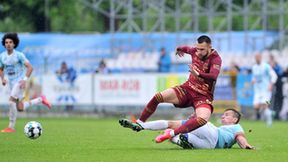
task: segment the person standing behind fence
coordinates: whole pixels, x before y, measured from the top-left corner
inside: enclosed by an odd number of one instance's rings
[[[275,112],[275,117],[276,119],[279,118],[279,113],[281,110],[283,102],[283,93],[286,93],[282,91],[282,77],[281,77],[283,73],[283,69],[280,65],[275,59],[274,55],[270,54],[272,55],[269,55],[269,63],[270,65],[276,73],[278,77],[278,78],[273,88],[271,100],[271,107]]]
[[[252,70],[252,82],[254,90],[254,97],[253,102],[255,110],[259,112],[266,122],[266,123],[268,127],[272,126],[272,111],[270,108],[269,109],[272,92],[273,87],[276,82],[277,78],[277,74],[275,72],[269,64],[262,61],[262,56],[259,52],[255,56],[255,58],[256,64],[253,65]]]
[[[64,60],[61,64],[61,65],[60,69],[56,71],[57,76],[60,82],[66,82],[71,84],[72,85],[73,85],[76,78],[77,78],[77,74],[76,70],[72,67],[67,68],[69,67],[68,66],[66,62]]]
[[[99,65],[97,69],[96,68],[95,73],[103,74],[107,74],[110,73],[109,69],[107,67],[106,63],[104,59],[102,59],[99,63]]]
[[[74,87],[75,82],[77,77],[77,73],[75,69],[71,66],[69,68],[67,64],[64,60],[61,64],[61,65],[60,69],[56,71],[56,74],[59,81],[61,82],[62,86],[68,86],[69,88],[69,89]],[[58,102],[65,103],[65,109],[68,111],[70,111],[74,109],[74,104],[76,101],[75,97],[69,92],[67,93],[68,92],[64,93],[57,98]]]
[[[158,66],[159,66],[158,68],[158,72],[166,73],[170,72],[171,62],[171,58],[169,54],[167,53],[165,48],[163,46],[160,50],[160,56]]]
[[[230,67],[228,71],[226,72],[230,78],[231,87],[232,91],[233,99],[236,100],[237,100],[236,90],[237,82],[237,76],[240,71],[240,67],[234,62],[231,62],[230,65]]]
[[[282,83],[283,98],[283,102],[281,110],[279,114],[280,119],[283,120],[287,120],[288,110],[288,67],[287,67],[281,77],[282,81],[283,85]]]

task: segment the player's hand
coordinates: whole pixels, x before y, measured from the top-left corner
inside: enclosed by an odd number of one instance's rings
[[[19,80],[20,88],[21,89],[25,89],[26,87],[26,81],[25,80],[21,80],[20,82]]]
[[[180,51],[176,51],[176,55],[180,56],[178,57],[183,57],[184,56],[184,52]]]
[[[189,68],[189,72],[193,75],[195,76],[199,76],[199,73],[194,69],[193,68],[192,64],[188,64]]]
[[[7,83],[7,80],[5,79],[2,80],[2,84],[4,87]]]

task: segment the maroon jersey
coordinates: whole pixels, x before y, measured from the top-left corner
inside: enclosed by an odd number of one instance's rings
[[[199,74],[199,76],[195,76],[191,74],[190,73],[189,79],[182,85],[196,92],[208,97],[211,100],[213,100],[213,95],[216,82],[218,76],[220,72],[221,66],[222,61],[221,58],[215,50],[213,48],[210,55],[202,60],[196,55],[196,48],[194,48],[186,46],[182,46],[177,48],[177,51],[180,51],[191,55],[192,61],[192,65],[193,69],[197,71]]]

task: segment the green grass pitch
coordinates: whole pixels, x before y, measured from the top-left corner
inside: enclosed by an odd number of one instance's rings
[[[17,124],[17,132],[12,134],[6,134],[0,133],[0,161],[70,161],[113,161],[111,162],[120,161],[126,162],[131,161],[135,162],[137,161],[150,162],[154,161],[158,162],[163,161],[194,161],[233,162],[266,161],[281,162],[288,161],[288,122],[275,122],[272,128],[267,128],[263,122],[246,121],[242,121],[242,125],[246,131],[246,135],[252,145],[256,146],[257,150],[241,150],[237,144],[231,149],[197,150],[184,150],[168,142],[157,144],[153,142],[154,137],[160,132],[144,131],[138,133],[121,127],[118,123],[118,119],[95,119],[91,118],[87,119],[79,118],[34,118],[32,119],[18,119]],[[24,136],[23,129],[25,123],[32,120],[38,121],[42,124],[44,131],[41,137],[35,140],[31,140]],[[0,127],[3,128],[7,125],[8,118],[1,118]],[[250,128],[252,133],[247,133]]]

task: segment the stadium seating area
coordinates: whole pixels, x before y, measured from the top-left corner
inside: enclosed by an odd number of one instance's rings
[[[157,71],[158,67],[159,55],[159,53],[144,53],[138,52],[132,53],[134,52],[130,52],[128,53],[121,53],[114,59],[115,58],[107,59],[106,62],[107,62],[107,66],[111,71],[112,72],[116,73],[119,72],[152,72]]]
[[[115,58],[110,58],[106,60],[107,66],[111,71],[112,73],[127,72],[157,72],[159,59],[159,52],[148,53],[142,52],[131,52],[127,53],[121,53]],[[253,56],[256,52],[245,55],[241,53],[220,53],[221,57],[222,57],[223,69],[229,69],[231,63],[234,62],[239,66],[244,69],[249,69],[253,65],[255,61]],[[182,58],[176,56],[174,51],[169,53],[171,57],[171,72],[187,72],[188,69],[187,64],[191,63],[191,59],[189,55],[186,55]],[[288,47],[282,51],[274,50],[267,50],[260,52],[263,54],[264,60],[269,61],[269,56],[271,55],[275,56],[276,60],[283,68],[287,68],[288,56],[287,58],[288,52]]]

